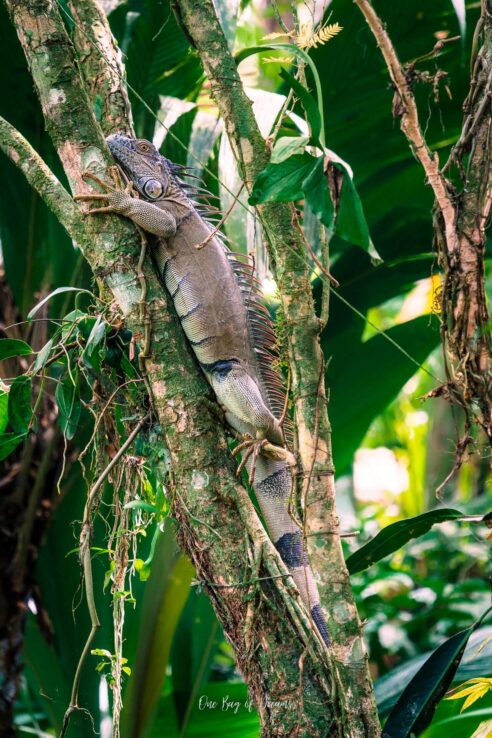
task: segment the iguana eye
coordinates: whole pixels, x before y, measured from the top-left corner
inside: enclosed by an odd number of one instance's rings
[[[150,144],[144,141],[145,142],[140,142],[139,141],[138,146],[141,152],[146,153],[148,153],[151,149]]]
[[[145,195],[151,199],[155,199],[161,196],[163,191],[163,187],[161,183],[157,180],[153,179],[150,179],[145,182],[143,189]]]

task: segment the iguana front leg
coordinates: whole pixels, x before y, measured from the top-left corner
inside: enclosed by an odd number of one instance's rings
[[[89,210],[86,214],[109,213],[116,213],[129,218],[145,231],[152,234],[165,239],[171,238],[175,235],[177,227],[176,219],[167,211],[149,202],[141,200],[134,196],[133,184],[129,182],[124,189],[115,188],[89,172],[85,172],[84,178],[90,179],[103,189],[104,193],[95,192],[88,194],[75,195],[73,199],[77,201],[107,201],[107,205]]]

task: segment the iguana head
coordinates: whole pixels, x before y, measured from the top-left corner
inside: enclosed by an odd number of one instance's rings
[[[166,159],[161,156],[153,144],[144,139],[133,139],[121,134],[114,134],[107,137],[106,141],[113,156],[117,163],[133,183],[138,192],[147,200],[157,200],[166,195],[172,187],[172,174],[170,166]]]

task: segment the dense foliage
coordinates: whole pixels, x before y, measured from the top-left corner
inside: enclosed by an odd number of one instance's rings
[[[438,384],[443,373],[436,299],[440,281],[432,240],[432,196],[421,171],[391,115],[392,94],[382,58],[356,6],[349,0],[332,0],[325,20],[343,27],[333,38],[310,49],[304,87],[291,75],[289,37],[263,38],[279,28],[272,3],[217,1],[216,6],[229,41],[236,52],[263,133],[268,136],[291,89],[297,101],[281,124],[271,163],[257,181],[252,201],[296,200],[303,212],[303,225],[315,253],[321,258],[328,228],[331,273],[340,286],[330,291],[329,320],[322,337],[342,522],[357,601],[365,627],[381,717],[386,717],[429,653],[461,631],[454,654],[467,650],[456,674],[449,651],[438,653],[431,665],[433,705],[451,683],[492,676],[486,625],[473,629],[489,604],[487,526],[478,523],[488,511],[488,460],[480,455],[481,439],[476,437],[477,454],[434,495],[450,471],[460,422],[443,400],[421,399]],[[77,553],[86,492],[132,429],[144,391],[132,337],[121,325],[70,240],[12,163],[2,158],[0,168],[0,233],[4,272],[0,286],[0,457],[9,496],[37,488],[39,537],[21,659],[24,664],[15,718],[19,734],[51,735],[60,731],[74,673],[90,627],[83,598]],[[102,736],[110,735],[111,696],[123,692],[122,736],[258,736],[258,719],[221,628],[187,558],[178,551],[168,485],[169,464],[158,425],[139,435],[130,464],[118,466],[104,484],[92,544],[94,587],[101,628],[83,674],[79,696]],[[167,1],[128,0],[108,16],[123,55],[137,134],[157,141],[164,156],[195,169],[226,211],[240,183],[197,54],[191,49]],[[468,61],[479,3],[444,0],[380,1],[376,3],[403,62],[418,60],[422,76],[415,90],[426,119],[428,144],[443,157],[459,136],[469,77]],[[0,6],[0,113],[21,131],[62,180],[22,52],[4,9]],[[278,309],[259,234],[243,193],[223,226],[233,247],[245,252],[255,250],[258,270],[272,316]],[[482,721],[492,720],[492,695],[488,694],[460,716],[461,700],[441,702],[429,728],[422,708],[422,736],[470,736]],[[342,187],[336,224],[318,149],[305,150],[308,143],[330,148]],[[383,547],[368,543],[381,529],[406,519],[407,523]],[[71,723],[67,736],[93,735],[92,719],[82,713]],[[321,271],[313,264],[313,289],[321,314],[323,307]],[[123,661],[115,668],[114,623],[117,643],[123,642]],[[460,37],[430,55],[437,39]],[[291,28],[290,3],[277,4]],[[17,525],[16,516],[3,507],[8,525]],[[354,552],[361,550],[366,562],[355,566]],[[410,728],[402,725],[391,737],[407,735]],[[62,4],[69,28],[71,12]],[[276,315],[280,336],[283,316]]]

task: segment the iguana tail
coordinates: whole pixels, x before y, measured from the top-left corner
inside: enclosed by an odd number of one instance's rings
[[[293,482],[291,472],[286,462],[273,460],[260,454],[256,462],[253,487],[272,540],[282,559],[288,568],[300,592],[302,599],[309,609],[312,618],[324,642],[329,645],[327,626],[321,609],[318,591],[308,559],[302,531],[290,515],[289,510]]]

